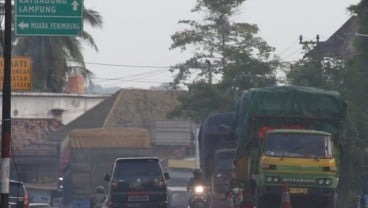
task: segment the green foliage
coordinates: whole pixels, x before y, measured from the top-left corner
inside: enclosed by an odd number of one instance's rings
[[[171,36],[172,42],[170,49],[180,49],[183,51],[191,50],[192,56],[185,61],[172,67],[171,71],[176,74],[173,84],[175,87],[183,84],[188,87],[188,93],[184,95],[181,100],[182,105],[173,115],[183,115],[199,121],[207,117],[210,113],[221,112],[226,109],[233,111],[235,98],[240,91],[253,87],[260,87],[276,84],[276,79],[274,73],[279,64],[277,60],[271,60],[270,57],[274,49],[267,44],[264,40],[256,36],[259,28],[255,25],[244,23],[240,23],[231,21],[232,15],[245,0],[198,0],[196,5],[192,12],[204,14],[202,21],[186,20],[179,21],[179,24],[186,24],[186,29],[175,33]],[[197,80],[192,84],[185,84],[192,79]]]
[[[341,176],[341,181],[339,189],[342,194],[344,206],[349,206],[345,202],[357,196],[351,193],[360,193],[363,186],[368,186],[368,163],[365,159],[368,155],[367,151],[368,143],[368,108],[367,110],[368,102],[367,92],[368,86],[368,72],[367,68],[368,62],[368,38],[356,36],[355,41],[355,49],[356,55],[352,58],[348,60],[340,60],[332,58],[326,58],[319,54],[318,47],[305,47],[305,57],[293,65],[287,76],[291,84],[317,87],[326,89],[339,91],[342,95],[348,104],[349,114],[349,128],[347,142],[343,144],[342,165],[340,174]],[[358,33],[364,34],[368,34],[368,1],[363,0],[358,4],[350,7],[351,11],[358,15]]]
[[[345,70],[345,65],[344,61],[335,58],[331,58],[323,57],[321,53],[319,52],[318,47],[314,48],[315,45],[306,44],[303,48],[305,54],[303,58],[296,63],[292,65],[290,70],[287,74],[288,81],[294,85],[306,86],[310,86],[330,90],[341,90],[341,87],[344,82],[343,77]]]
[[[235,105],[235,101],[230,94],[224,94],[222,90],[221,91],[221,86],[216,84],[214,85],[209,84],[203,81],[199,81],[188,85],[188,91],[183,93],[177,97],[181,104],[175,109],[169,113],[168,117],[183,117],[190,118],[195,121],[199,123],[207,118],[208,115],[215,112],[225,112],[232,111]]]

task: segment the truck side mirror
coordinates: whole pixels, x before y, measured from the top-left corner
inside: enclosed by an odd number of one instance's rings
[[[104,178],[104,180],[108,182],[109,180],[110,182],[111,176],[108,174],[106,174]]]

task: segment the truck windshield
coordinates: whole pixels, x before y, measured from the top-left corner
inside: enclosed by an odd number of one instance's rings
[[[332,145],[330,137],[325,135],[316,134],[294,133],[272,133],[267,136],[265,146],[265,153],[267,156],[290,157],[303,157],[324,158],[328,158],[332,157]]]

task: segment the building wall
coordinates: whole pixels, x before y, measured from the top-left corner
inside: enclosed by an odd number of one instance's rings
[[[160,121],[155,121],[155,125],[153,129],[152,139],[152,143],[156,145],[180,145],[189,146],[193,143],[195,136],[195,132],[198,127],[199,126],[189,120],[179,120],[175,121],[171,120],[162,120]]]
[[[60,119],[61,122],[65,125],[72,121],[110,96],[110,95],[77,94],[55,93],[35,93],[24,92],[20,93],[12,93],[11,102],[11,118],[56,118],[52,110],[57,110],[62,112]],[[0,106],[2,109],[2,95],[0,98],[1,101]],[[0,111],[0,115],[2,115],[2,111]]]

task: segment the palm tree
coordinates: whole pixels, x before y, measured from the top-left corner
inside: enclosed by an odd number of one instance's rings
[[[78,70],[87,80],[92,74],[85,66],[84,58],[82,52],[82,44],[85,42],[95,50],[98,51],[98,48],[91,35],[87,32],[83,31],[80,37],[68,36],[63,37],[43,36],[17,37],[13,49],[13,55],[22,56],[28,56],[33,59],[32,86],[33,91],[62,92],[66,85],[66,75],[73,70]],[[98,12],[93,10],[85,9],[83,17],[85,22],[95,28],[101,28],[103,24],[102,18]]]

